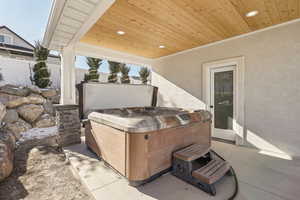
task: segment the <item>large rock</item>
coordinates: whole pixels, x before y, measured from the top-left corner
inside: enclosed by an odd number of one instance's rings
[[[30,124],[19,118],[17,122],[11,123],[5,125],[5,129],[13,133],[16,139],[19,139],[21,137],[21,133],[27,131],[33,127]]]
[[[48,127],[55,126],[55,118],[51,116],[48,114],[43,114],[37,121],[35,124],[35,127],[40,128],[44,128]]]
[[[45,98],[53,97],[57,95],[57,91],[54,89],[42,89],[41,92],[42,92],[42,96],[47,97]]]
[[[27,97],[22,97],[6,102],[6,106],[9,108],[15,108],[25,104],[43,104],[46,100],[40,95],[36,94],[32,94]]]
[[[22,97],[6,102],[6,103],[7,108],[15,108],[22,105],[27,104],[29,103],[29,99],[26,97]]]
[[[0,102],[1,102],[6,105],[7,102],[20,98],[20,96],[12,95],[7,94],[3,93],[0,92]]]
[[[6,114],[6,108],[4,104],[0,102],[0,125],[2,121]]]
[[[26,120],[26,121],[31,123],[35,121],[43,112],[44,110],[43,106],[39,105],[30,104],[28,105],[24,105],[18,108],[17,111],[22,118]]]
[[[9,94],[12,95],[21,96],[25,96],[29,95],[30,91],[28,88],[24,87],[20,87],[8,84],[6,85],[5,85],[1,87],[0,88],[0,92],[3,93]]]
[[[38,87],[34,85],[30,86],[28,88],[32,93],[41,94],[41,89]]]
[[[54,115],[55,113],[54,107],[52,103],[51,102],[47,100],[43,105],[45,112],[51,115]]]
[[[9,132],[4,132],[2,129],[0,132],[0,182],[10,175],[13,169],[14,152],[15,144],[15,137]]]
[[[24,149],[28,149],[33,147],[42,145],[49,146],[58,146],[59,144],[59,138],[58,131],[56,126],[51,126],[53,127],[43,128],[34,128],[22,133],[21,136],[21,137],[17,143],[18,147],[21,146],[26,148]]]
[[[17,111],[14,109],[7,109],[6,114],[3,120],[3,122],[7,123],[5,124],[9,123],[13,123],[18,121],[19,119],[19,117]]]
[[[40,95],[36,94],[35,94],[31,94],[27,97],[30,104],[42,104],[47,100]]]

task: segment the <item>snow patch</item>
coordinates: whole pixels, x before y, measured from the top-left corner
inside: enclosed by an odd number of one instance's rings
[[[21,143],[30,140],[41,139],[53,136],[57,136],[58,134],[58,130],[57,126],[51,126],[53,127],[41,128],[34,128],[22,133],[21,132],[21,137],[18,142]]]

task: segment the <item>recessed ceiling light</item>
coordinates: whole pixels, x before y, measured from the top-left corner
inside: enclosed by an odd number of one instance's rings
[[[165,46],[164,45],[160,45],[159,48],[165,48]]]
[[[252,10],[254,11],[251,11],[247,13],[246,12],[246,17],[252,17],[257,15],[258,13],[258,11],[256,10]]]
[[[124,31],[117,31],[117,34],[122,35],[126,34],[125,33]]]

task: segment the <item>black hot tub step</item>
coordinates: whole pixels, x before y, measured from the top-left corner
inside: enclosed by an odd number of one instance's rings
[[[179,159],[186,161],[192,161],[197,159],[203,156],[208,153],[210,148],[209,147],[208,145],[198,144],[194,144],[192,145],[187,147],[174,153],[173,156]]]

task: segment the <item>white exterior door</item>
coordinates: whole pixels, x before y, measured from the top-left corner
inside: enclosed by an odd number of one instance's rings
[[[235,141],[235,132],[233,127],[234,119],[236,93],[235,78],[235,67],[237,67],[233,65],[231,66],[224,66],[210,69],[210,82],[208,90],[210,94],[208,106],[209,106],[209,109],[213,116],[212,123],[212,136],[214,137],[232,141]]]

